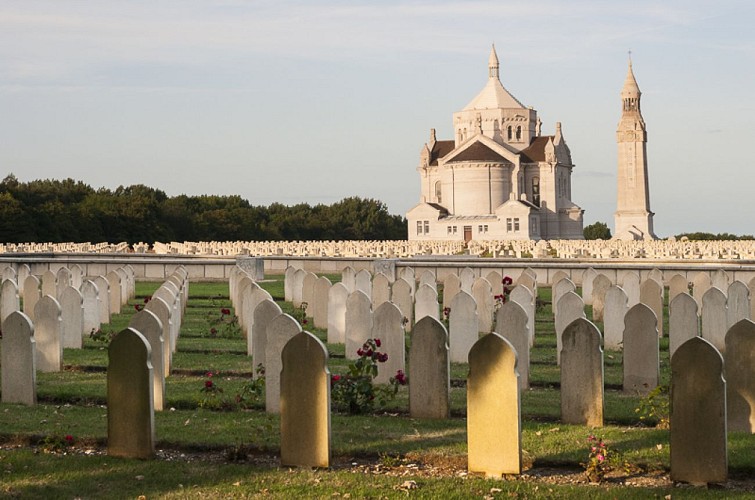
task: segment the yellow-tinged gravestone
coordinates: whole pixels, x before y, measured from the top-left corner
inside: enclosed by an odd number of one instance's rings
[[[727,395],[727,422],[729,431],[744,432],[755,434],[755,323],[748,319],[743,319],[731,327],[725,336],[726,348],[724,360]]]
[[[126,328],[117,334],[110,343],[108,350],[109,362],[107,372],[108,440],[108,454],[114,456],[145,459],[154,457],[155,432],[153,398],[153,380],[150,345],[142,334],[131,328]]]
[[[499,477],[503,474],[519,474],[521,470],[521,427],[519,377],[516,369],[517,357],[514,347],[505,339],[496,333],[490,333],[477,341],[469,352],[469,375],[467,385],[467,411],[468,467],[470,472],[483,472],[489,477]]]
[[[316,467],[329,467],[331,426],[330,415],[330,373],[327,367],[328,356],[326,347],[313,335],[308,332],[302,331],[289,340],[281,352],[282,368],[280,376],[281,462],[281,466]]]

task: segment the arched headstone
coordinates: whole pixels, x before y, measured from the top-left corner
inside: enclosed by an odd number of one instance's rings
[[[640,285],[640,303],[642,303],[649,307],[654,313],[657,319],[658,324],[657,327],[658,334],[661,338],[663,335],[663,295],[664,291],[662,286],[658,284],[658,282],[652,279],[648,279]]]
[[[604,370],[600,333],[596,326],[583,317],[576,320],[566,327],[563,336],[563,347],[561,355],[561,419],[563,423],[603,427],[604,396],[603,392],[604,386],[603,378]]]
[[[563,343],[563,333],[568,325],[578,318],[586,318],[584,310],[584,304],[579,296],[575,292],[571,291],[564,294],[559,301],[559,307],[555,319],[555,329],[557,344],[557,363],[560,364],[560,359]],[[567,280],[561,280],[562,283]]]
[[[628,304],[628,299],[622,288],[618,286],[611,286],[605,294],[605,302],[603,315],[604,329],[604,349],[609,350],[621,350],[622,346],[624,330],[624,322],[625,316],[629,309]]]
[[[727,318],[726,297],[722,291],[715,287],[711,287],[703,296],[702,301],[702,305],[701,322],[702,326],[701,331],[702,337],[709,341],[722,353],[725,349],[725,336],[727,329]]]
[[[517,370],[517,354],[514,347],[506,340],[494,332],[484,336],[475,343],[469,354],[469,374],[467,384],[467,419],[468,465],[470,472],[483,472],[489,477],[499,477],[504,474],[519,474],[521,470],[521,410],[519,386]]]
[[[153,396],[153,368],[150,362],[151,350],[146,338],[140,333],[130,328],[126,328],[117,334],[110,343],[108,350],[109,361],[107,375],[108,454],[112,456],[144,459],[153,457],[155,449],[155,434]]]
[[[673,481],[696,483],[720,483],[727,481],[726,383],[723,377],[723,358],[714,345],[701,337],[695,337],[682,344],[671,358],[670,444],[671,476]]]
[[[16,403],[28,405],[35,405],[37,401],[36,392],[36,365],[34,329],[30,319],[23,313],[17,311],[10,314],[3,322],[1,327],[3,335],[0,341],[1,348],[0,367],[0,380],[3,403]]]
[[[36,363],[38,371],[47,372],[57,372],[62,370],[63,358],[61,307],[57,300],[49,295],[44,295],[35,306],[35,336],[37,351]]]
[[[679,346],[688,340],[700,335],[700,319],[698,313],[698,307],[697,303],[692,296],[687,293],[680,293],[669,303],[669,355],[672,356]]]
[[[501,306],[497,312],[496,331],[512,345],[517,354],[517,367],[520,390],[527,390],[529,387],[529,364],[530,360],[529,343],[530,336],[528,330],[529,321],[525,310],[517,303],[512,301],[508,301]]]
[[[659,362],[659,340],[657,328],[657,319],[654,312],[645,304],[640,303],[630,308],[625,317],[625,325],[623,339],[623,392],[645,396],[659,385],[660,373]]]
[[[461,282],[458,276],[454,274],[450,274],[445,277],[443,284],[443,308],[450,307],[451,302],[456,295],[461,291]]]
[[[736,432],[746,432],[755,435],[755,323],[748,319],[744,319],[732,326],[727,333],[725,340],[726,344],[725,357],[725,369],[728,430]]]
[[[340,282],[333,285],[328,292],[328,326],[327,339],[328,343],[334,343],[345,344],[345,339],[346,303],[349,293],[348,288]]]
[[[267,299],[259,303],[254,312],[254,323],[251,334],[252,338],[252,350],[253,378],[256,379],[260,377],[257,371],[259,364],[265,369],[267,342],[267,328],[274,318],[282,314],[282,310],[273,300]]]
[[[392,285],[392,301],[400,310],[403,318],[406,318],[404,327],[406,332],[410,331],[413,324],[414,312],[414,304],[411,286],[404,278],[400,278]]]
[[[282,466],[313,467],[328,467],[330,463],[330,373],[327,367],[328,353],[324,345],[313,335],[307,332],[300,332],[290,339],[285,345],[281,353],[282,367],[280,374],[280,411],[281,433],[280,441]]]
[[[378,374],[373,381],[377,384],[385,384],[389,383],[390,378],[395,376],[398,370],[405,371],[405,334],[402,325],[402,313],[396,305],[390,302],[383,302],[373,314],[372,339],[380,339],[381,343],[380,351],[388,355],[388,361],[378,364]]]
[[[143,309],[132,316],[128,327],[142,334],[147,341],[150,347],[150,362],[152,366],[153,394],[153,407],[155,411],[162,411],[164,408],[165,382],[163,362],[164,362],[164,356],[163,351],[165,348],[163,336],[163,326],[156,314],[148,309]]]
[[[409,355],[409,401],[410,417],[415,418],[423,418],[446,419],[450,414],[450,362],[448,340],[448,334],[445,328],[437,319],[427,316],[416,323],[412,333]]]
[[[280,377],[282,369],[282,351],[287,342],[301,332],[301,327],[295,319],[287,314],[281,314],[276,317],[269,323],[267,331],[267,338],[265,360],[265,377],[266,411],[269,413],[280,413]]]
[[[84,319],[83,296],[77,289],[71,286],[67,286],[61,293],[60,300],[62,325],[62,342],[64,348],[73,348],[80,349],[82,346],[82,340],[84,329]]]
[[[452,301],[451,308],[449,315],[449,336],[450,342],[451,362],[463,363],[467,361],[470,349],[479,338],[478,325],[478,318],[475,301],[473,297],[462,290],[456,296]]]
[[[370,298],[365,293],[360,290],[356,290],[347,297],[346,308],[345,325],[346,329],[345,334],[345,355],[347,359],[359,359],[357,352],[370,337],[372,330],[373,321]]]

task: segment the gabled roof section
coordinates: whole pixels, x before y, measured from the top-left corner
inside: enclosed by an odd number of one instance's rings
[[[518,164],[518,159],[519,153],[506,144],[500,144],[483,134],[477,134],[451,152],[443,158],[443,163],[469,161],[484,161],[505,162]]]
[[[448,161],[453,162],[476,161],[508,162],[507,160],[497,152],[493,150],[486,145],[476,140],[475,142]]]
[[[539,137],[534,137],[530,145],[525,149],[521,151],[522,161],[528,163],[535,163],[545,161],[545,147],[554,136],[537,136]]]
[[[430,166],[438,166],[438,160],[444,157],[453,150],[455,145],[455,141],[451,140],[445,140],[443,141],[436,141],[433,146],[430,157]]]

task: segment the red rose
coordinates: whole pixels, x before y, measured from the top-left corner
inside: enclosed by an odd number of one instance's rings
[[[212,380],[209,380],[205,381],[205,387],[207,388],[211,388],[213,387],[213,383]]]
[[[381,347],[381,340],[377,338],[375,339],[374,340],[375,344],[377,347]]]

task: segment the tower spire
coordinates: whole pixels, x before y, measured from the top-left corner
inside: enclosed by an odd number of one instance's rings
[[[493,43],[489,59],[489,78],[499,79],[499,62],[495,48]]]

